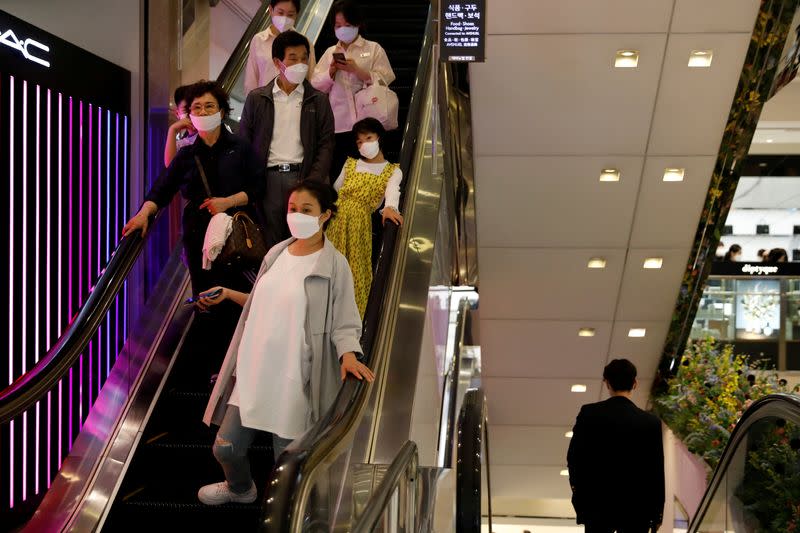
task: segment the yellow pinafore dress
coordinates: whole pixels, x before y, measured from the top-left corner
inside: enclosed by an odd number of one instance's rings
[[[380,206],[388,183],[398,164],[388,163],[379,175],[367,172],[356,172],[357,159],[348,158],[345,164],[345,175],[337,203],[338,212],[329,225],[325,235],[348,260],[353,276],[356,303],[363,320],[373,276],[371,259],[372,251],[372,229],[371,214]]]

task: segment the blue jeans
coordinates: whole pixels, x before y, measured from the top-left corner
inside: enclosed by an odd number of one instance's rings
[[[244,427],[241,421],[239,407],[228,405],[212,449],[215,457],[222,467],[230,490],[235,493],[243,493],[248,491],[253,483],[247,451],[260,430]],[[286,439],[273,434],[273,442],[274,456],[276,460],[293,439]]]

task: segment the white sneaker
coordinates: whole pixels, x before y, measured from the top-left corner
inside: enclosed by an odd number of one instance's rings
[[[211,484],[201,487],[198,492],[198,497],[201,502],[207,505],[219,505],[227,503],[251,503],[255,501],[257,497],[257,489],[254,483],[252,483],[250,489],[243,493],[235,493],[230,490],[227,481]]]

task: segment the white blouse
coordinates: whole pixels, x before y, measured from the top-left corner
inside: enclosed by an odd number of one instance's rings
[[[340,43],[327,49],[314,70],[310,81],[315,88],[325,93],[329,93],[330,102],[335,119],[335,133],[350,132],[356,120],[355,94],[366,86],[370,85],[380,78],[388,87],[396,78],[385,51],[377,42],[367,40],[360,36],[345,50]],[[331,79],[329,71],[333,58],[333,53],[343,53],[347,59],[353,59],[359,67],[370,72],[371,80],[366,83],[359,79],[356,74],[338,70],[335,75],[335,79]]]
[[[400,187],[402,180],[402,172],[397,165],[388,182],[384,197],[385,207],[390,207],[399,212]],[[358,159],[355,170],[358,172],[367,172],[379,176],[389,163],[388,161],[377,163],[369,163],[361,159]],[[345,176],[345,168],[343,167],[337,179],[334,184],[334,188],[338,192],[344,184]]]
[[[309,399],[306,394],[306,387],[310,379],[311,355],[310,348],[305,341],[305,327],[307,311],[307,300],[305,290],[305,278],[312,272],[321,250],[307,256],[294,256],[286,248],[272,266],[261,278],[254,290],[249,315],[245,324],[237,357],[236,382],[229,404],[239,407],[243,426],[274,433],[283,438],[297,438],[305,432],[310,410]]]
[[[277,35],[273,32],[273,27],[271,24],[267,29],[254,35],[250,44],[248,59],[245,69],[245,79],[244,83],[245,91],[245,96],[252,90],[266,85],[278,76],[279,72],[274,64],[272,56],[272,45]],[[313,44],[311,44],[308,64],[309,66],[309,78],[315,67],[315,53]]]

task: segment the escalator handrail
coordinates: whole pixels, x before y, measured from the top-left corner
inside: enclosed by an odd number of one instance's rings
[[[412,481],[417,478],[417,473],[419,462],[417,445],[411,441],[407,441],[395,457],[378,486],[370,497],[362,513],[358,518],[352,528],[350,533],[370,533],[375,530],[392,500],[396,490],[401,489],[403,481]],[[416,505],[401,498],[411,509],[399,509],[399,516],[404,517],[408,516],[404,511],[416,511]],[[408,531],[416,531],[416,525],[413,523],[408,525]]]
[[[121,240],[78,313],[44,356],[29,370],[0,392],[0,424],[8,422],[34,405],[50,391],[69,370],[83,352],[122,288],[143,247],[144,240],[139,230]]]
[[[366,384],[348,375],[332,405],[316,424],[290,446],[277,460],[268,483],[259,527],[261,531],[290,532],[293,519],[301,510],[302,499],[296,497],[307,489],[311,474],[330,450],[335,446],[354,423],[360,406],[368,400]],[[373,354],[377,331],[381,320],[384,297],[387,292],[399,229],[396,225],[390,224],[384,229],[380,255],[366,309],[361,343],[367,366],[373,367],[374,359]],[[433,13],[429,11],[421,54],[416,73],[416,82],[408,112],[399,160],[399,164],[404,176],[409,176],[416,144],[420,135],[417,125],[423,112],[424,88],[432,67],[433,45],[435,39]],[[406,179],[401,187],[400,210],[404,206]]]
[[[486,398],[482,388],[467,390],[458,419],[458,443],[456,477],[456,531],[467,533],[480,533],[482,516],[481,509],[482,468],[486,467],[489,531],[491,531],[491,489],[488,432],[488,418]]]
[[[451,363],[448,380],[448,410],[445,421],[446,425],[446,441],[444,449],[444,456],[443,467],[452,469],[453,463],[453,444],[456,438],[457,409],[458,387],[461,369],[461,364],[464,354],[464,345],[467,326],[467,318],[471,308],[471,304],[468,298],[463,298],[459,304],[455,336],[456,345]]]
[[[737,423],[730,437],[723,453],[688,529],[688,533],[695,533],[702,523],[705,515],[713,504],[716,493],[723,481],[731,462],[735,456],[739,446],[746,437],[751,426],[762,420],[769,418],[781,418],[790,420],[800,426],[800,397],[789,394],[771,394],[754,402],[743,414]]]

